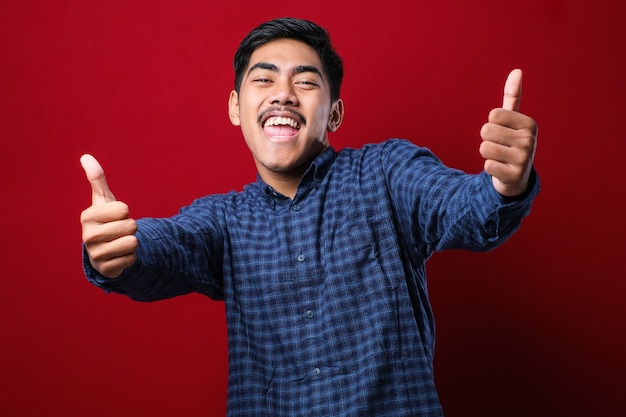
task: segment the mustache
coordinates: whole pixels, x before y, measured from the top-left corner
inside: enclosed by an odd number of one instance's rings
[[[259,125],[265,119],[268,114],[273,113],[280,113],[284,115],[284,113],[290,113],[295,117],[293,117],[300,125],[304,126],[307,122],[305,117],[299,112],[293,109],[287,107],[281,106],[271,106],[265,110],[259,115],[258,120]]]

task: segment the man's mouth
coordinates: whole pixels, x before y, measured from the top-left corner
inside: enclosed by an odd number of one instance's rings
[[[295,129],[299,129],[300,125],[297,121],[289,117],[273,116],[275,117],[270,117],[264,122],[263,127],[278,126],[287,126],[291,127]]]
[[[272,137],[279,137],[284,138],[293,136],[299,131],[300,127],[300,123],[292,118],[284,116],[270,116],[263,124],[263,129],[266,135]]]

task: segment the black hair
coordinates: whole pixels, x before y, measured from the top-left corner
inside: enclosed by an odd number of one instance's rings
[[[239,93],[244,72],[249,64],[250,57],[257,48],[271,41],[281,39],[291,39],[301,41],[313,48],[317,53],[323,66],[323,70],[328,79],[330,88],[331,100],[335,101],[339,98],[341,85],[343,77],[343,61],[333,48],[329,34],[327,30],[314,23],[307,20],[292,18],[280,18],[265,22],[254,29],[242,40],[234,56],[235,84],[235,90]]]

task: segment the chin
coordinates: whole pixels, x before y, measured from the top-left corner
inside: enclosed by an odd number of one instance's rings
[[[294,161],[286,162],[283,158],[283,160],[269,162],[262,165],[265,169],[275,173],[287,174],[293,172],[298,171],[302,168],[303,164],[298,161]]]

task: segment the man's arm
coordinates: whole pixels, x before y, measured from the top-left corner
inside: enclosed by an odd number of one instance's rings
[[[481,131],[483,138],[480,151],[485,160],[485,168],[480,174],[472,175],[447,167],[427,149],[411,147],[401,141],[389,141],[383,151],[383,168],[392,198],[398,214],[399,223],[407,240],[426,258],[434,251],[450,249],[466,249],[476,251],[490,250],[502,243],[518,229],[524,217],[528,214],[534,198],[539,191],[539,180],[533,168],[536,141],[537,125],[532,119],[518,112],[521,93],[521,71],[513,70],[506,83],[503,103],[504,107],[492,111],[488,122]]]
[[[82,155],[81,162],[92,188],[92,206],[82,212],[81,219],[84,248],[83,262],[86,277],[92,283],[108,292],[112,291],[140,301],[156,301],[193,292],[197,292],[218,300],[223,299],[221,276],[222,242],[217,231],[210,226],[214,224],[205,217],[196,215],[213,212],[204,205],[186,210],[194,215],[180,215],[167,219],[141,219],[136,221],[130,218],[128,206],[116,200],[108,186],[101,166],[91,155]]]

